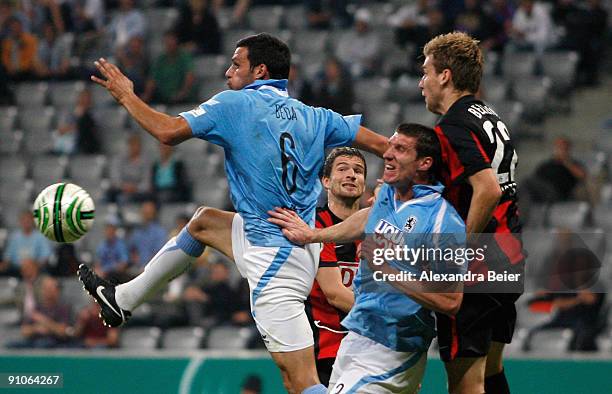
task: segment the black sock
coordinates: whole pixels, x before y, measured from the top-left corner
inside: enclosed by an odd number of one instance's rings
[[[510,390],[503,368],[502,371],[494,375],[488,376],[490,377],[485,377],[485,394],[510,394]]]

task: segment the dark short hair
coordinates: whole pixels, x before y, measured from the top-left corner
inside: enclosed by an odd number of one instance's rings
[[[433,162],[428,172],[432,179],[440,179],[441,152],[441,148],[439,140],[435,132],[432,128],[420,124],[410,123],[403,123],[398,125],[395,132],[416,139],[416,144],[417,158],[432,157]]]
[[[248,36],[239,40],[236,45],[236,48],[240,47],[244,47],[248,49],[248,59],[250,63],[251,69],[261,64],[266,65],[272,79],[288,79],[291,61],[291,55],[289,47],[281,40],[267,33],[262,33],[254,35]]]
[[[325,177],[330,178],[334,162],[339,156],[357,157],[362,160],[364,167],[364,177],[368,176],[367,175],[367,166],[365,158],[361,152],[357,149],[349,147],[342,147],[338,148],[334,148],[327,156],[322,170],[321,177]]]

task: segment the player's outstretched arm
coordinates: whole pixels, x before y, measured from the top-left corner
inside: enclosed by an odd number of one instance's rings
[[[360,126],[357,133],[356,137],[353,143],[353,147],[370,152],[380,157],[382,157],[384,153],[388,147],[388,138],[381,135],[367,128]]]
[[[284,235],[292,242],[302,245],[309,243],[328,242],[344,243],[353,241],[362,238],[365,230],[365,226],[370,208],[366,208],[359,211],[350,216],[342,222],[330,227],[322,228],[311,228],[293,211],[283,208],[276,208],[272,211],[267,211],[271,217],[267,220],[281,227]]]
[[[102,58],[94,63],[105,79],[102,79],[92,75],[90,80],[106,88],[119,104],[125,107],[131,116],[148,132],[160,142],[169,145],[174,145],[192,137],[192,132],[186,120],[181,117],[173,117],[155,110],[148,105],[135,94],[133,88],[133,82],[122,73],[118,67]]]

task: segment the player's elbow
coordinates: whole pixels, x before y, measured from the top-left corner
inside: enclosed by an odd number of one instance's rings
[[[443,303],[442,310],[443,313],[450,316],[455,316],[458,312],[461,306],[462,300],[462,293],[457,293],[451,295],[445,299],[445,302]]]

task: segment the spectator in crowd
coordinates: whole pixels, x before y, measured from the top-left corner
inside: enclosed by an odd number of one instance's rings
[[[98,246],[96,250],[96,257],[95,268],[99,275],[108,279],[115,280],[121,284],[131,278],[128,270],[129,266],[129,254],[127,245],[124,240],[117,235],[117,230],[120,225],[119,219],[114,215],[110,215],[106,218],[104,240]]]
[[[403,46],[410,41],[415,29],[426,27],[428,23],[427,12],[431,2],[430,0],[418,0],[415,2],[411,2],[405,5],[403,5],[389,17],[388,22],[390,26],[394,29],[396,42],[401,46]]]
[[[142,12],[134,7],[134,0],[120,0],[119,5],[119,11],[112,19],[109,26],[109,31],[111,39],[111,46],[115,51],[124,46],[125,46],[132,37],[145,37],[146,33],[146,21]]]
[[[70,306],[61,301],[61,292],[58,280],[49,276],[45,276],[40,279],[40,297],[33,311],[29,314],[24,316],[23,322],[21,326],[21,332],[24,339],[8,344],[9,348],[52,348],[66,346],[68,343],[70,331],[70,321],[71,313]]]
[[[94,349],[104,349],[117,347],[119,342],[119,330],[116,328],[112,328],[104,326],[102,321],[99,317],[100,307],[92,300],[86,307],[79,312],[74,328],[74,336],[83,347]]]
[[[42,1],[21,1],[18,3],[21,11],[25,17],[24,26],[25,29],[39,36],[43,36],[43,27],[46,22],[51,22],[57,31],[61,33],[65,32],[65,22],[59,2],[55,0],[46,0]]]
[[[571,143],[567,138],[561,137],[554,140],[554,149],[552,158],[538,165],[533,175],[525,182],[525,186],[531,198],[535,202],[549,202],[566,201],[572,199],[577,185],[581,182],[585,181],[587,173],[583,166],[576,160],[572,157],[571,148]]]
[[[144,93],[149,71],[149,58],[146,52],[144,37],[136,36],[129,39],[126,45],[119,49],[117,53],[118,66],[122,69],[126,76],[132,80],[134,84],[134,90],[136,94],[140,96]]]
[[[38,40],[34,35],[28,33],[24,30],[22,21],[16,17],[12,17],[7,21],[8,29],[8,34],[2,41],[2,65],[9,78],[15,81],[33,79],[36,75]]]
[[[323,0],[304,0],[307,14],[307,24],[310,29],[322,29],[324,30],[333,27],[348,28],[352,23],[352,19],[347,10],[348,0],[331,0],[327,1]]]
[[[72,3],[72,8],[73,26],[76,26],[75,18],[90,21],[92,23],[94,30],[100,31],[104,28],[105,14],[106,16],[105,8],[105,4],[104,0],[74,0]],[[77,15],[81,15],[77,18],[75,16]]]
[[[72,27],[75,37],[75,45],[74,47],[75,55],[82,59],[91,54],[100,53],[103,39],[103,24],[105,12],[104,7],[104,3],[100,0],[77,0],[73,3],[72,20]]]
[[[155,202],[151,200],[147,200],[142,203],[141,210],[141,224],[134,229],[129,239],[128,245],[131,256],[130,260],[138,272],[141,272],[144,267],[162,247],[166,243],[168,236],[168,232],[157,222],[157,206]]]
[[[545,290],[537,293],[529,302],[532,309],[542,309],[545,305],[552,311],[550,320],[530,330],[524,345],[526,349],[530,348],[532,335],[539,331],[558,328],[568,328],[572,330],[572,337],[567,350],[578,351],[597,351],[596,339],[606,326],[608,312],[605,308],[605,287],[598,282],[601,267],[601,263],[595,253],[586,247],[583,240],[576,234],[562,230],[558,235],[556,246],[546,259],[538,276],[543,282]]]
[[[74,244],[70,243],[59,243],[55,248],[55,255],[51,258],[46,271],[53,276],[58,277],[72,277],[76,274],[79,264],[80,264]]]
[[[146,84],[145,91],[142,97],[144,101],[167,104],[187,102],[194,100],[195,75],[193,71],[193,58],[189,53],[179,47],[176,33],[169,31],[164,34],[164,53],[157,58],[153,65],[151,72],[151,76]]]
[[[227,5],[231,5],[232,7],[231,20],[230,18],[229,24],[231,28],[243,28],[248,26],[246,16],[253,0],[214,0],[215,14],[219,14],[218,13],[220,9]]]
[[[31,259],[41,268],[45,267],[52,252],[48,241],[40,232],[35,230],[33,215],[31,211],[26,209],[19,213],[19,219],[20,229],[16,230],[9,238],[5,251],[3,260],[0,264],[0,275],[10,275],[15,276],[19,275],[20,267],[24,260]]]
[[[480,0],[464,0],[464,8],[457,16],[455,20],[455,30],[465,32],[469,34],[480,41],[480,46],[487,50],[491,49],[495,42],[495,36],[502,27],[496,24],[495,19],[490,15],[486,13]]]
[[[512,27],[512,21],[515,11],[513,3],[507,0],[492,0],[489,4],[487,15],[491,18],[493,23],[496,27],[494,36],[489,49],[498,52],[502,52],[509,38],[509,33]]]
[[[35,311],[37,303],[36,294],[36,285],[40,275],[40,266],[32,259],[26,259],[22,261],[20,272],[22,280],[19,284],[19,286],[16,290],[15,299],[15,303],[21,314],[21,319],[24,320],[26,316],[30,316]]]
[[[100,152],[100,146],[97,126],[94,118],[92,114],[92,95],[90,89],[85,89],[79,93],[75,107],[69,110],[67,109],[63,111],[59,118],[57,130],[53,131],[53,136],[54,144],[53,153],[60,154],[70,154],[74,153],[93,154]]]
[[[302,72],[301,64],[295,60],[291,62],[289,75],[288,86],[288,91],[290,96],[303,102],[309,105],[312,103],[313,97],[312,84],[306,78]]]
[[[148,197],[150,176],[149,171],[150,167],[149,163],[142,154],[142,148],[140,136],[137,134],[131,134],[128,138],[128,150],[127,155],[119,157],[114,161],[111,176],[112,187],[109,194],[109,201],[121,203],[139,201]]]
[[[352,113],[355,102],[352,80],[349,73],[337,58],[332,57],[326,60],[322,77],[316,83],[313,90],[314,101],[313,105],[319,106],[331,109],[341,114],[346,115]]]
[[[262,381],[260,377],[256,375],[250,375],[245,378],[242,384],[240,394],[262,394]]]
[[[38,53],[37,57],[38,61],[37,72],[39,77],[47,79],[67,79],[71,76],[70,72],[71,48],[72,44],[67,35],[59,35],[51,23],[46,23],[43,28],[43,36],[38,46]]]
[[[188,0],[181,6],[177,23],[175,27],[179,42],[183,48],[194,54],[220,54],[222,50],[221,41],[221,32],[211,0]]]
[[[220,325],[227,324],[232,322],[232,316],[235,311],[236,303],[236,294],[229,282],[229,268],[221,261],[211,264],[210,278],[207,282],[198,284],[194,283],[186,288],[183,294],[183,299],[186,303],[189,319],[191,325],[199,325],[204,318],[208,326]]]
[[[152,178],[151,182],[152,186],[152,192],[159,203],[173,202],[184,202],[190,200],[190,187],[186,170],[183,162],[173,156],[174,149],[171,145],[159,144],[159,159],[152,165]]]
[[[427,19],[427,24],[424,26],[418,25],[410,31],[406,31],[406,35],[405,37],[409,43],[413,44],[417,48],[423,48],[426,43],[432,38],[440,34],[446,33],[451,30],[443,12],[438,7],[430,7],[427,11],[426,15]],[[422,71],[421,67],[422,63],[422,53],[418,50],[412,51],[412,56],[409,60],[408,68],[411,73],[417,75],[421,75]]]
[[[588,26],[589,33],[589,39],[587,45],[588,50],[581,59],[581,66],[578,70],[582,70],[584,83],[587,85],[596,85],[598,82],[598,76],[601,60],[605,58],[606,42],[608,27],[608,11],[602,5],[600,0],[587,0],[586,7],[587,19],[591,22]]]
[[[354,30],[346,33],[340,38],[336,52],[337,57],[341,60],[351,65],[350,70],[353,77],[357,78],[371,75],[375,73],[379,65],[381,45],[379,35],[375,32],[371,30],[370,25],[372,17],[371,13],[366,9],[359,9],[355,14]]]
[[[518,8],[513,18],[510,37],[512,46],[514,50],[529,50],[537,53],[541,53],[555,45],[556,40],[555,35],[554,28],[549,10],[542,4],[533,0],[521,0]]]

